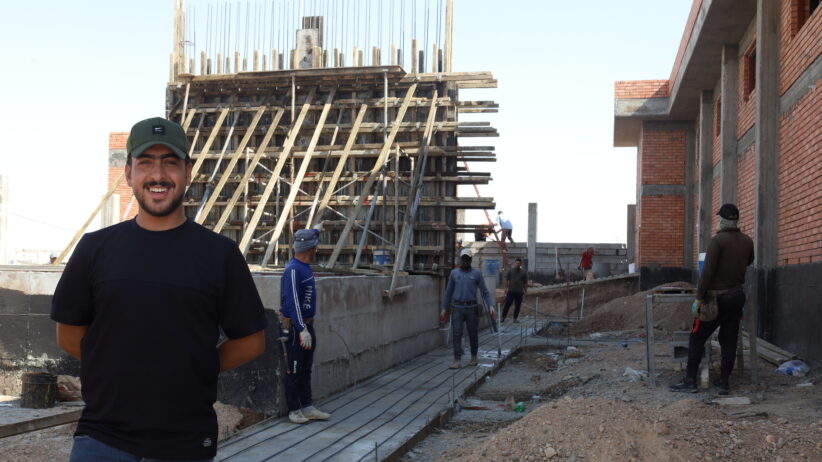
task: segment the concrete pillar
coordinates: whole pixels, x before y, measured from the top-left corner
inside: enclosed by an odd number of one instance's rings
[[[778,177],[779,95],[779,76],[778,29],[779,7],[778,3],[765,0],[758,0],[757,7],[756,95],[755,138],[756,173],[756,230],[755,234],[756,266],[760,268],[774,268],[777,263]]]
[[[627,219],[626,242],[626,255],[628,264],[635,263],[636,231],[636,204],[627,204]]]
[[[696,167],[696,149],[695,130],[692,126],[686,133],[685,168],[684,221],[684,243],[683,268],[694,268],[694,248],[695,218],[696,212],[694,208],[694,200],[696,197],[695,187]]]
[[[537,252],[537,203],[528,203],[528,228],[527,245],[528,273],[532,275],[536,272],[537,262],[536,260]]]
[[[721,191],[720,198],[721,203],[737,203],[738,166],[737,147],[738,107],[738,45],[733,45],[724,45],[722,49],[721,66],[721,104],[720,127],[721,177]]]
[[[8,189],[8,178],[0,175],[0,265],[9,264],[8,245],[8,206],[9,200]]]
[[[121,214],[120,205],[121,200],[120,195],[115,193],[110,196],[105,205],[101,211],[101,227],[107,227],[119,223]]]
[[[701,93],[699,120],[699,139],[698,144],[700,162],[699,169],[698,230],[698,252],[705,252],[710,241],[712,232],[711,228],[712,216],[716,212],[712,210],[713,178],[712,145],[713,141],[713,107],[714,103],[712,91],[706,90]]]

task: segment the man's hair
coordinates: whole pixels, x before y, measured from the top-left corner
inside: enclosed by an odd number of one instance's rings
[[[498,211],[498,215],[499,215],[503,213],[502,211]]]
[[[521,257],[520,259],[519,257],[514,260],[517,262],[521,262],[523,261]]]

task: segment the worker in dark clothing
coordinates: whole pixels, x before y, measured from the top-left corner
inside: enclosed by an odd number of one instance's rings
[[[734,204],[724,204],[719,211],[720,221],[718,225],[718,231],[709,244],[692,311],[695,317],[694,326],[689,338],[689,348],[686,377],[680,382],[669,386],[672,391],[697,392],[696,378],[706,341],[717,328],[719,328],[719,341],[721,348],[721,370],[720,377],[714,384],[720,394],[727,394],[729,390],[729,378],[734,366],[740,321],[746,297],[742,287],[745,281],[746,268],[754,261],[754,252],[752,239],[740,231],[737,225],[740,212]],[[716,304],[716,310],[712,309],[711,304]]]
[[[519,323],[518,318],[523,298],[527,292],[528,280],[526,271],[522,269],[522,258],[516,258],[513,268],[509,269],[504,278],[504,285],[506,292],[506,296],[501,321],[504,322],[507,316],[510,307],[513,303],[515,306],[513,316],[513,323]]]
[[[463,321],[467,326],[471,350],[471,359],[468,366],[478,366],[478,347],[479,307],[477,299],[478,289],[484,298],[490,310],[492,318],[494,315],[493,300],[480,271],[471,267],[472,255],[470,249],[462,249],[461,254],[461,263],[460,268],[451,271],[442,304],[441,319],[445,318],[447,309],[453,298],[452,326],[453,332],[453,348],[455,361],[449,368],[458,370],[461,366]]]

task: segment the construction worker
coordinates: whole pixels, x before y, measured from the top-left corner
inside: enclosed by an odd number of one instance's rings
[[[506,218],[502,211],[498,211],[497,223],[500,228],[500,242],[504,243],[506,238],[513,244],[515,243],[512,238],[512,232],[513,228],[512,224],[510,220]]]
[[[182,204],[186,188],[190,184],[192,167],[187,139],[181,126],[160,117],[135,123],[128,138],[125,177],[140,207],[136,218],[85,235],[77,245],[53,294],[51,316],[56,323],[57,345],[81,362],[82,397],[86,404],[75,432],[70,462],[101,461],[173,460],[210,461],[216,456],[218,425],[213,405],[216,400],[218,372],[235,368],[264,352],[264,308],[244,258],[234,241],[211,231],[186,218]],[[218,345],[220,328],[229,339]]]
[[[285,392],[290,422],[301,425],[311,420],[328,420],[331,415],[320,410],[313,405],[311,389],[311,372],[314,353],[317,343],[313,322],[316,312],[316,284],[310,264],[316,255],[316,247],[319,243],[320,225],[314,229],[300,229],[295,233],[293,249],[294,255],[285,268],[281,281],[281,311],[284,327],[288,332],[286,347],[287,362],[285,380]]]
[[[686,377],[681,381],[668,387],[673,391],[698,392],[696,380],[699,367],[704,351],[704,344],[714,331],[719,327],[719,341],[721,348],[721,369],[720,376],[714,384],[720,394],[727,394],[729,390],[729,378],[735,363],[739,326],[746,298],[743,288],[746,269],[754,260],[753,240],[738,229],[739,210],[732,204],[723,204],[718,213],[720,219],[716,234],[710,242],[698,286],[696,298],[692,305],[692,312],[695,317],[694,326],[689,337],[689,347]],[[715,310],[709,308],[711,304],[715,305]]]
[[[461,262],[460,268],[451,271],[442,304],[440,318],[445,319],[447,309],[453,300],[453,306],[452,319],[454,362],[449,368],[458,370],[461,366],[463,322],[466,324],[470,343],[471,359],[468,366],[476,366],[478,362],[478,333],[480,309],[477,299],[477,291],[481,293],[485,300],[492,316],[494,317],[493,300],[480,271],[471,267],[472,255],[470,249],[463,249],[460,254]]]
[[[527,272],[522,269],[522,258],[516,258],[513,268],[509,269],[504,276],[505,300],[503,309],[501,322],[505,322],[509,309],[513,302],[515,306],[513,316],[513,323],[519,323],[518,318],[523,298],[527,293],[528,279]]]
[[[587,281],[594,279],[594,274],[592,268],[592,261],[594,254],[594,247],[589,247],[583,252],[578,269],[582,271],[583,275],[583,279]]]

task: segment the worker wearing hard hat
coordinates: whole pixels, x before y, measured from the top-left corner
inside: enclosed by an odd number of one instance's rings
[[[493,316],[494,315],[493,300],[480,271],[471,267],[472,255],[470,249],[463,249],[460,254],[461,263],[459,268],[451,271],[442,304],[441,319],[445,319],[447,307],[453,302],[452,320],[454,361],[450,368],[458,370],[461,366],[463,323],[467,325],[471,351],[471,359],[468,366],[475,366],[479,363],[477,358],[478,350],[479,305],[477,299],[478,291],[482,294]]]

